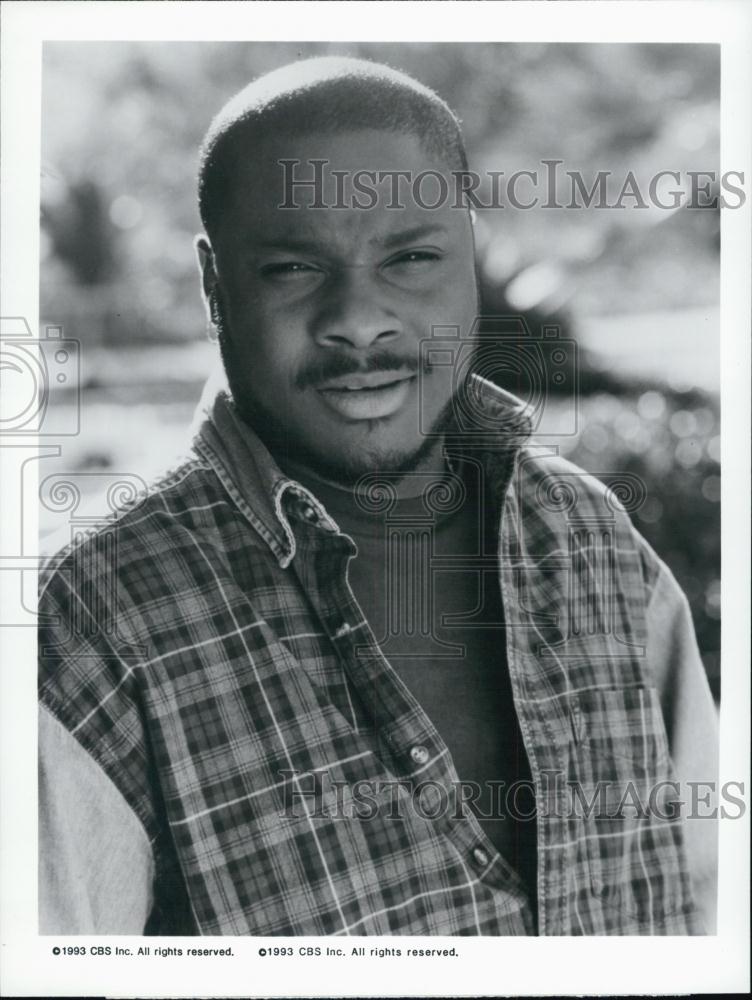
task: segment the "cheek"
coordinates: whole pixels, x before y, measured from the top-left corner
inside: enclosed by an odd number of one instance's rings
[[[249,377],[255,388],[267,397],[278,396],[282,393],[286,394],[300,363],[298,355],[290,350],[282,337],[264,335],[259,337],[256,331],[249,331],[249,344],[246,356]]]
[[[461,326],[462,335],[468,335],[465,327],[471,325],[478,311],[478,293],[474,266],[465,259],[454,259],[451,268],[441,281],[437,282],[424,306],[424,314],[429,326],[444,325],[448,320]]]
[[[238,361],[244,365],[246,377],[255,384],[278,383],[286,378],[289,373],[294,372],[303,351],[300,328],[288,318],[283,319],[276,312],[261,308],[251,301],[235,308],[231,314],[231,333]]]
[[[474,259],[471,255],[462,262],[462,272],[453,288],[456,300],[462,312],[464,317],[471,317],[471,321],[476,318],[479,305],[479,294]]]

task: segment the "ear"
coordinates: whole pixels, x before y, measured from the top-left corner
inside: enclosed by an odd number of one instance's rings
[[[194,243],[202,285],[202,292],[207,315],[209,340],[216,340],[216,325],[219,321],[217,297],[218,281],[213,251],[207,237],[201,234],[195,236]]]
[[[207,236],[200,234],[194,238],[194,247],[196,251],[199,270],[201,276],[203,296],[207,304],[215,291],[218,281],[213,251]]]

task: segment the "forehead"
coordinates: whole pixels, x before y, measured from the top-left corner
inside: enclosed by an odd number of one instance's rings
[[[235,148],[223,216],[222,239],[234,243],[282,242],[300,239],[388,241],[391,235],[414,230],[444,230],[448,235],[462,233],[468,225],[467,210],[457,206],[456,181],[447,159],[427,151],[417,136],[390,131],[365,129],[324,134],[320,133],[273,136],[260,142],[240,141]]]

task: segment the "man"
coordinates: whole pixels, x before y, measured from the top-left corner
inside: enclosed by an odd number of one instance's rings
[[[211,402],[187,460],[92,537],[62,551],[43,577],[40,700],[40,915],[47,932],[246,934],[689,934],[712,930],[713,824],[691,823],[652,792],[714,777],[715,717],[684,599],[667,569],[634,530],[613,492],[561,460],[527,447],[524,406],[446,354],[454,330],[467,345],[478,314],[471,205],[395,182],[420,177],[452,183],[467,167],[457,119],[436,94],[387,66],[330,58],[301,62],[256,80],[221,111],[204,141],[198,194],[205,233],[197,241],[203,288],[229,387]]]

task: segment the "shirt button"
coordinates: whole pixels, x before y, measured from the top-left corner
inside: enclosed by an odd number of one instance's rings
[[[306,504],[301,507],[301,511],[302,517],[306,520],[310,522],[316,520],[317,516],[316,512],[312,506]]]
[[[472,856],[475,863],[478,867],[485,867],[489,861],[489,857],[486,851],[482,848],[476,847],[472,852]]]
[[[429,750],[424,746],[417,745],[411,748],[410,752],[410,756],[413,762],[419,765],[425,764],[429,759]]]

